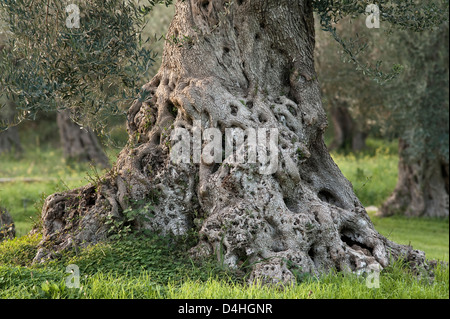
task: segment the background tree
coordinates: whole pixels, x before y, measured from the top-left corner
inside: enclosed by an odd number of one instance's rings
[[[128,111],[127,125],[130,138],[112,170],[97,182],[78,189],[48,197],[43,208],[43,238],[35,260],[40,261],[52,256],[53,252],[106,239],[112,228],[120,226],[141,228],[164,234],[185,235],[198,224],[199,228],[198,243],[192,253],[199,255],[217,254],[229,267],[252,265],[249,278],[273,282],[293,280],[295,271],[320,272],[335,268],[339,270],[367,271],[371,267],[386,267],[392,259],[403,257],[414,265],[424,265],[424,254],[390,241],[376,232],[367,214],[347,181],[329,155],[323,140],[323,134],[327,125],[314,66],[314,10],[318,11],[322,27],[332,33],[360,69],[382,80],[387,78],[378,65],[373,68],[363,64],[356,58],[351,46],[338,37],[332,23],[344,16],[364,13],[367,3],[281,0],[221,1],[190,0],[176,2],[176,12],[168,33],[162,64],[156,76],[141,89]],[[278,168],[275,174],[260,174],[260,166],[249,163],[237,164],[228,156],[221,166],[204,160],[199,164],[191,163],[177,164],[170,161],[171,133],[177,128],[183,128],[195,135],[204,128],[220,128],[223,135],[226,128],[269,128],[278,130]],[[382,1],[386,21],[418,30],[436,22],[441,15],[432,5],[416,5],[408,0],[410,6]],[[100,44],[115,24],[99,24],[99,17],[111,15],[111,11],[93,1],[85,8],[96,18]],[[89,23],[80,29],[78,43],[90,38]],[[140,218],[127,216],[131,208],[139,208]],[[134,43],[138,40],[133,33],[124,38]],[[114,20],[122,34],[123,21]],[[80,82],[74,88],[89,89]],[[103,82],[94,76],[94,86]],[[239,143],[236,149],[245,148],[245,143]],[[8,12],[17,12],[15,8],[7,7]]]
[[[391,53],[405,66],[405,70],[397,80],[391,84],[385,96],[392,113],[391,126],[400,136],[399,151],[399,176],[396,188],[391,196],[384,204],[381,211],[383,215],[402,214],[410,216],[445,217],[449,214],[449,95],[448,87],[449,83],[449,66],[448,62],[449,38],[449,30],[448,23],[444,23],[438,29],[417,34],[412,34],[405,32],[398,32],[392,37],[391,48]]]
[[[70,112],[66,110],[57,111],[57,122],[61,144],[65,158],[69,160],[74,160],[84,162],[91,162],[105,168],[109,166],[109,161],[107,155],[103,150],[94,132],[90,129],[81,127],[71,120]]]
[[[8,111],[9,116],[4,115],[1,122],[3,129],[9,127],[8,131],[2,133],[4,144],[18,141],[16,125],[26,119],[35,119],[39,112],[56,112],[61,144],[67,159],[92,160],[104,167],[108,166],[108,159],[98,143],[95,131],[107,136],[106,124],[112,116],[124,115],[125,111],[121,106],[125,105],[131,96],[135,96],[136,81],[141,80],[152,61],[151,51],[143,47],[137,39],[145,24],[142,18],[151,7],[140,6],[131,1],[127,6],[126,1],[79,1],[80,17],[87,29],[66,28],[69,17],[65,10],[71,1],[20,1],[16,2],[2,1],[1,5],[8,13],[0,17],[9,28],[5,28],[3,34],[11,34],[5,42],[14,52],[2,52],[1,72],[1,97],[16,95],[20,102],[16,112]],[[104,24],[115,27],[108,30],[97,27],[99,17],[95,15],[95,7],[104,6],[105,12],[109,12],[109,16],[102,16]],[[7,59],[13,59],[20,62],[12,64]],[[6,106],[1,113],[6,114]],[[30,8],[23,12],[22,7]]]
[[[13,149],[18,152],[22,151],[22,147],[20,141],[18,132],[16,127],[10,127],[9,129],[4,131],[0,131],[0,154],[7,152],[9,152]],[[0,122],[11,122],[14,116],[15,110],[13,101],[9,100],[4,97],[2,99],[0,96],[0,105],[4,105],[4,109],[0,113]],[[8,50],[5,41],[5,36],[0,30],[0,53],[4,50]]]
[[[20,152],[23,150],[21,145],[18,131],[16,127],[11,127],[4,131],[0,131],[0,154],[9,152],[13,150],[16,152]],[[5,106],[0,115],[0,121],[11,121],[14,116],[15,108],[13,102],[9,101],[5,102]]]
[[[4,208],[0,207],[0,242],[7,239],[14,239],[15,235],[15,227],[14,222],[10,214]]]

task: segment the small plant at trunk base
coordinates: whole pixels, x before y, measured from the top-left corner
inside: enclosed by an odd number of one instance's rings
[[[144,204],[137,202],[136,201],[135,205],[131,206],[123,211],[121,217],[119,218],[109,215],[105,224],[110,226],[108,233],[110,238],[114,240],[123,238],[129,235],[133,232],[135,226],[152,217],[153,215],[154,208],[153,204],[149,202]]]

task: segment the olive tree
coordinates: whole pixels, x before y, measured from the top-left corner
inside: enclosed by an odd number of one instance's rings
[[[343,17],[364,14],[368,1],[257,0],[180,0],[175,3],[176,12],[168,32],[161,67],[153,79],[142,87],[127,113],[128,144],[121,152],[113,168],[96,182],[76,190],[50,195],[45,202],[42,213],[42,240],[35,261],[39,262],[53,256],[54,252],[104,240],[117,225],[178,236],[184,235],[194,229],[198,231],[197,243],[190,253],[196,256],[216,254],[224,263],[233,268],[250,265],[250,280],[262,280],[266,282],[293,281],[295,271],[315,273],[331,270],[362,272],[388,266],[392,260],[403,258],[416,266],[425,266],[424,253],[388,240],[377,232],[352,187],[331,158],[323,141],[327,120],[322,105],[314,63],[315,28],[313,11],[318,12],[322,28],[328,30],[338,40],[357,66],[369,75],[382,79],[389,77],[378,67],[365,66],[354,54],[354,48],[340,39],[333,24]],[[384,20],[404,28],[421,29],[439,20],[441,15],[433,5],[416,5],[413,1],[397,2],[379,1]],[[180,160],[172,156],[174,148],[191,150]],[[217,145],[228,148],[227,132],[232,139],[231,148],[237,151],[223,154]],[[140,215],[129,218],[130,208],[136,208]],[[101,45],[91,54],[105,54]],[[89,89],[81,81],[76,89]],[[237,155],[243,153],[243,161],[236,161]],[[96,10],[91,5],[85,10]]]

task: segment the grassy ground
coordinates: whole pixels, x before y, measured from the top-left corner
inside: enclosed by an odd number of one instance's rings
[[[439,266],[435,273],[435,281],[417,280],[399,263],[381,271],[379,289],[368,289],[365,278],[349,274],[329,274],[318,278],[311,276],[301,276],[297,285],[275,288],[246,285],[243,274],[223,269],[213,259],[197,264],[185,254],[190,243],[188,238],[175,242],[171,238],[148,237],[144,240],[135,236],[129,236],[118,242],[110,242],[97,245],[78,253],[61,255],[59,260],[43,265],[30,265],[40,237],[26,235],[31,228],[34,219],[38,218],[43,198],[54,192],[83,185],[90,181],[89,175],[95,175],[95,169],[86,165],[64,162],[58,149],[49,146],[41,147],[27,147],[26,153],[19,157],[8,155],[0,157],[0,178],[46,178],[50,181],[27,183],[19,181],[8,183],[0,183],[0,204],[10,211],[17,225],[18,238],[0,244],[0,298],[312,298],[449,298],[449,266]],[[365,205],[380,205],[393,189],[396,182],[397,157],[394,143],[387,145],[377,141],[370,141],[370,150],[357,156],[349,154],[332,154],[344,173],[353,183],[356,193]],[[412,244],[414,248],[424,250],[429,258],[449,261],[449,229],[448,220],[425,219],[400,217],[380,218],[370,213],[376,229],[390,239],[403,244]],[[66,267],[70,264],[76,264],[80,269],[82,289],[70,289],[65,285]],[[117,149],[110,152],[111,159],[115,157]]]
[[[5,207],[12,214],[16,227],[17,236],[23,236],[30,230],[33,223],[39,216],[43,201],[48,195],[58,192],[82,186],[90,182],[92,176],[96,175],[96,168],[87,164],[74,162],[69,163],[63,158],[61,150],[47,146],[44,147],[32,148],[26,147],[25,153],[20,155],[4,155],[0,157],[0,178],[7,178],[13,181],[0,183],[0,206]],[[112,157],[116,150],[110,152]]]

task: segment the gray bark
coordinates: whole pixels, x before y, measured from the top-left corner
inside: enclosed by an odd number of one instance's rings
[[[364,208],[353,192],[352,186],[332,160],[323,141],[323,133],[328,124],[322,106],[314,66],[314,23],[310,1],[272,0],[237,1],[226,7],[227,1],[186,0],[177,2],[175,15],[167,39],[183,39],[182,45],[168,40],[160,70],[150,83],[142,87],[146,97],[135,101],[128,114],[129,145],[121,152],[113,169],[100,183],[62,194],[54,194],[47,199],[43,209],[43,240],[35,262],[45,260],[55,251],[106,239],[109,227],[104,222],[109,218],[122,218],[122,212],[133,202],[147,200],[154,208],[147,213],[151,218],[134,223],[136,227],[166,234],[184,235],[199,223],[199,244],[190,252],[196,256],[215,254],[233,269],[245,264],[252,265],[250,279],[266,282],[287,282],[294,279],[292,264],[304,272],[317,273],[335,268],[342,271],[364,272],[372,267],[386,267],[392,259],[402,257],[423,265],[424,253],[391,242],[376,232]],[[261,175],[255,164],[234,164],[226,157],[223,165],[193,164],[175,164],[170,161],[170,133],[174,128],[183,127],[193,132],[196,120],[201,120],[202,128],[217,127],[223,132],[227,128],[276,128],[279,132],[279,167],[274,175]]]
[[[70,119],[70,115],[67,110],[59,110],[57,116],[57,121],[63,153],[65,158],[85,162],[92,162],[103,167],[108,167],[109,163],[108,159],[101,147],[95,134],[91,130],[82,128]]]

